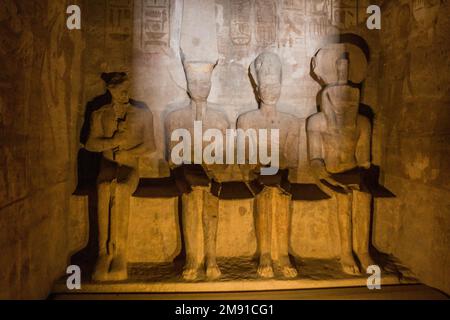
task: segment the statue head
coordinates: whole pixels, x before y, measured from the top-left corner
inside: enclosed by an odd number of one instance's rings
[[[183,64],[186,76],[187,84],[187,90],[192,100],[197,101],[206,101],[209,95],[211,88],[211,77],[215,64],[207,62],[183,61]]]
[[[349,58],[349,54],[348,52],[344,52],[336,61],[337,79],[338,79],[337,83],[340,84],[344,84],[348,83],[349,77],[349,65],[350,63]]]
[[[256,91],[261,102],[269,105],[273,105],[277,103],[281,94],[282,72],[282,64],[277,54],[269,52],[263,52],[253,62],[250,67],[250,72],[256,84]]]
[[[130,81],[126,73],[122,72],[114,72],[110,73],[103,73],[101,77],[105,82],[106,86],[112,97],[113,103],[124,104],[128,103],[130,98],[129,95]]]
[[[323,86],[352,83],[355,84],[359,84],[365,80],[367,73],[369,54],[363,48],[365,47],[361,44],[357,45],[352,43],[329,43],[317,51],[311,61],[311,71],[313,78]]]

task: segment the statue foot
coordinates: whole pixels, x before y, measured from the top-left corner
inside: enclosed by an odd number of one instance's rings
[[[110,256],[106,254],[103,254],[99,256],[97,260],[92,278],[93,281],[108,281],[109,279],[108,274],[111,261],[111,260]]]
[[[297,270],[296,269],[290,262],[289,257],[282,257],[280,260],[280,264],[279,266],[282,273],[285,278],[293,278],[297,276],[298,274]]]
[[[198,278],[199,272],[199,268],[197,267],[191,267],[193,268],[188,268],[184,269],[183,274],[183,279],[189,281],[197,280]]]
[[[207,279],[212,280],[214,280],[220,278],[221,274],[221,272],[217,264],[212,264],[208,266],[207,265],[206,271],[206,275]]]
[[[360,274],[360,272],[355,260],[354,260],[353,256],[344,256],[346,257],[342,257],[340,261],[342,269],[346,274],[352,275],[356,275]]]
[[[200,270],[202,265],[202,263],[189,262],[189,260],[184,267],[183,274],[183,279],[187,281],[190,281],[197,280],[200,274]]]
[[[361,269],[362,267],[363,271],[366,271],[367,269],[370,265],[374,265],[376,264],[372,258],[371,257],[369,253],[363,253],[365,254],[361,254],[357,255],[361,265]]]
[[[270,255],[266,254],[261,256],[259,266],[257,272],[258,276],[265,278],[270,278],[274,277],[272,262]]]
[[[297,277],[298,273],[296,269],[290,264],[286,265],[284,265],[280,266],[281,271],[284,277],[287,278],[292,278]]]
[[[274,277],[273,267],[270,265],[260,265],[258,268],[258,272],[257,270],[258,276],[259,276],[263,278],[270,278]]]
[[[127,261],[125,257],[121,255],[119,255],[114,258],[111,264],[111,269],[109,275],[110,280],[114,281],[118,281],[125,280],[128,278],[127,265]]]

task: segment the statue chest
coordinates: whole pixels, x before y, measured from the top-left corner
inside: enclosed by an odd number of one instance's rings
[[[213,119],[206,117],[201,121],[196,121],[194,117],[190,114],[185,114],[185,115],[172,119],[169,124],[169,134],[175,130],[179,129],[183,129],[187,130],[192,137],[196,134],[203,134],[203,132],[209,129],[215,129],[224,130],[227,128],[223,128]]]
[[[352,162],[355,156],[358,135],[356,130],[335,130],[328,132],[322,132],[322,138],[324,153],[326,158],[345,163]]]
[[[112,137],[117,130],[118,130],[119,124],[121,122],[127,122],[127,118],[126,115],[122,118],[118,118],[115,113],[114,110],[110,110],[106,111],[102,114],[101,123],[103,131],[105,137]]]

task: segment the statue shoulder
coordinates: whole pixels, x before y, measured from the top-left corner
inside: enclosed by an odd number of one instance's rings
[[[230,125],[230,123],[225,113],[219,110],[212,109],[208,109],[207,112],[207,114],[209,118],[209,120],[216,124],[220,125],[221,127],[228,128]]]
[[[306,125],[307,131],[321,131],[325,120],[324,115],[322,112],[318,112],[318,113],[312,115],[308,117],[306,121]]]
[[[191,115],[190,111],[191,111],[189,107],[183,107],[169,112],[165,118],[164,123],[166,128],[170,128],[172,126],[178,126],[176,123],[190,119],[191,119]]]
[[[279,112],[280,119],[285,122],[288,122],[292,124],[290,125],[296,125],[298,123],[299,119],[298,117],[292,114],[284,112]]]
[[[101,118],[101,117],[106,111],[110,110],[111,106],[111,104],[107,104],[94,111],[93,111],[91,115],[92,119],[97,119]]]
[[[130,114],[138,116],[147,117],[151,116],[153,115],[151,111],[148,107],[144,106],[140,106],[130,105],[130,109],[129,110]]]
[[[190,111],[191,111],[189,107],[184,107],[172,111],[167,114],[166,119],[168,119],[177,118],[177,117],[190,115]]]
[[[260,110],[250,110],[252,111],[248,111],[240,115],[237,120],[237,126],[238,128],[243,127],[245,128],[249,126],[259,115]]]
[[[371,124],[370,119],[365,116],[360,114],[359,113],[357,117],[357,121],[358,127],[359,127],[363,130],[367,129],[371,129]]]
[[[127,116],[128,121],[132,124],[138,125],[151,124],[153,123],[153,116],[151,110],[146,107],[142,107],[131,105],[132,106],[128,109]]]

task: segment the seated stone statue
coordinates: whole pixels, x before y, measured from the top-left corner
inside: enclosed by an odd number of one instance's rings
[[[191,156],[192,162],[184,164],[179,168],[183,170],[181,179],[189,185],[188,190],[183,193],[182,200],[182,220],[186,254],[186,262],[182,276],[186,280],[195,280],[200,276],[206,263],[206,275],[208,279],[215,279],[222,275],[216,260],[216,236],[218,221],[218,198],[211,194],[211,183],[213,179],[219,180],[223,173],[222,165],[193,164],[194,156]],[[190,103],[185,107],[169,113],[165,121],[165,127],[168,150],[168,160],[172,168],[176,167],[172,160],[171,153],[175,144],[171,139],[172,133],[178,129],[186,129],[194,138],[194,121],[202,121],[202,131],[209,129],[218,129],[225,136],[226,129],[230,126],[225,114],[208,108],[207,100],[211,87],[211,75],[216,63],[208,62],[183,61],[186,76],[188,93],[190,97]]]
[[[258,275],[262,277],[274,277],[273,263],[279,267],[284,277],[297,277],[297,271],[290,262],[288,249],[289,235],[290,194],[289,189],[284,187],[288,182],[287,169],[297,167],[297,161],[299,125],[298,119],[292,115],[277,111],[277,104],[281,93],[282,75],[282,66],[279,58],[275,53],[265,52],[257,57],[250,67],[251,74],[256,86],[256,90],[260,105],[258,110],[245,113],[238,118],[237,128],[245,130],[252,129],[267,129],[269,134],[270,129],[279,129],[279,139],[278,144],[270,146],[270,153],[275,148],[279,148],[280,159],[279,172],[273,176],[260,175],[261,165],[247,166],[264,189],[256,197],[256,228],[260,259],[259,262]]]
[[[355,253],[361,265],[364,270],[373,263],[369,253],[370,218],[372,197],[364,181],[364,172],[371,167],[371,154],[370,150],[371,134],[371,125],[369,119],[359,114],[360,93],[359,89],[349,84],[349,71],[352,63],[349,53],[343,48],[332,54],[323,56],[334,57],[334,69],[336,73],[331,81],[325,81],[325,86],[321,95],[321,112],[312,115],[307,121],[307,133],[309,156],[311,166],[318,183],[334,194],[337,200],[337,212],[341,246],[341,256],[340,261],[344,272],[351,274],[356,274],[360,271],[353,254]],[[313,61],[313,68],[320,69],[320,64],[330,63],[327,61],[321,61],[315,57]],[[319,74],[320,79],[325,79]]]
[[[94,112],[91,117],[89,135],[85,146],[87,150],[102,153],[100,171],[97,179],[98,197],[99,254],[92,279],[98,281],[119,280],[127,279],[127,248],[130,196],[136,190],[139,180],[139,173],[138,169],[139,157],[155,150],[152,113],[147,109],[141,108],[130,104],[129,92],[130,82],[125,73],[110,73],[101,75],[112,97],[112,103],[104,106]]]

